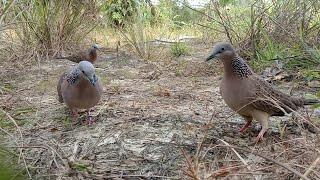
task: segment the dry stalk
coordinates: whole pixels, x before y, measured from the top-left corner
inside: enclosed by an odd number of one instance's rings
[[[256,152],[254,152],[254,151],[243,148],[236,146],[232,145],[234,146],[226,145],[220,145],[221,147],[225,147],[238,149],[245,152],[254,154],[255,155],[261,157],[282,167],[295,174],[301,178],[302,179],[306,180],[310,180],[310,179],[296,170],[288,166],[287,165],[277,161],[273,159]]]
[[[187,175],[188,176],[196,180],[200,180],[201,179],[199,175],[200,165],[200,161],[199,163],[200,157],[200,153],[203,147],[203,144],[205,140],[206,136],[207,133],[211,124],[210,124],[215,114],[214,112],[208,124],[203,127],[204,129],[204,134],[199,144],[198,144],[196,153],[193,158],[187,154],[187,153],[183,148],[181,151],[187,163],[188,169],[187,171],[184,171]],[[204,153],[203,157],[205,155]],[[211,177],[213,175],[212,173]]]
[[[306,177],[312,172],[315,167],[317,167],[317,165],[320,161],[320,157],[318,157],[310,166],[304,174],[305,177],[306,175]],[[299,179],[302,180],[302,178]]]
[[[212,1],[214,5],[213,8],[214,6],[215,11],[222,22],[221,24],[225,31],[227,37],[231,44],[233,44],[233,40],[231,34],[229,30],[230,27],[227,26],[226,22],[225,22],[221,12],[220,11],[217,3]]]
[[[138,178],[145,179],[171,179],[178,180],[182,179],[178,177],[160,176],[154,175],[147,176],[149,175],[112,175],[108,176],[95,176],[95,178],[101,179],[99,178],[106,179],[116,179],[121,178],[128,179],[126,178],[131,179],[131,178],[134,179]],[[89,178],[93,178],[91,177],[86,177]]]
[[[241,155],[233,148],[230,149],[237,155],[237,156],[249,171],[253,171],[251,169],[251,167]],[[218,140],[219,140],[225,144],[225,145],[230,146],[230,144],[223,140],[218,138]],[[253,175],[253,177],[257,180],[259,179],[257,176]]]
[[[183,7],[184,6],[196,12],[205,16],[209,18],[213,21],[217,22],[218,24],[223,25],[223,23],[219,22],[221,21],[215,20],[217,19],[209,15],[208,14],[194,8],[193,8],[187,4],[185,3],[183,3]],[[222,32],[224,33],[223,30]]]
[[[199,167],[198,167],[199,165],[197,160],[198,160],[196,157],[195,163],[192,159],[187,153],[186,151],[182,149],[181,151],[187,163],[188,169],[188,170],[183,172],[187,173],[185,174],[195,180],[199,180],[202,179],[198,176],[199,172],[197,171],[199,171]]]
[[[20,135],[20,139],[22,147],[23,145],[24,139],[20,128],[16,122],[11,116],[11,115],[2,109],[0,110],[7,116],[9,120],[13,122],[13,123],[17,129]],[[30,179],[32,179],[32,177],[29,171],[25,158],[24,154],[22,149],[20,149],[20,155],[19,159],[21,157],[23,161],[25,168]]]

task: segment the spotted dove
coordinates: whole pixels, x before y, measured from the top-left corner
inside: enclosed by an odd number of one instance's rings
[[[292,97],[275,89],[269,84],[252,71],[248,64],[237,54],[231,44],[227,42],[220,42],[215,45],[212,53],[206,60],[208,61],[214,58],[217,58],[221,60],[224,66],[224,75],[220,85],[220,92],[226,104],[245,119],[247,123],[240,129],[240,132],[244,132],[250,125],[253,119],[258,120],[262,126],[262,128],[255,141],[257,142],[263,139],[264,134],[268,128],[268,120],[270,116],[283,116],[288,113],[292,112],[305,105],[310,105],[320,102],[317,100]]]
[[[78,109],[86,109],[87,113],[87,120],[88,124],[92,124],[93,121],[90,112],[91,108],[96,105],[99,101],[101,97],[102,89],[101,83],[97,76],[95,75],[95,71],[93,65],[88,61],[81,61],[78,65],[74,67],[68,72],[63,74],[60,78],[57,87],[58,94],[59,98],[59,102],[64,102],[71,109],[73,120],[76,120],[78,116]]]
[[[98,57],[97,51],[101,49],[100,48],[99,45],[95,44],[87,50],[85,51],[81,51],[69,56],[59,57],[55,57],[58,59],[67,59],[73,62],[78,63],[85,60],[90,61],[92,63],[94,63],[97,59],[97,55]]]

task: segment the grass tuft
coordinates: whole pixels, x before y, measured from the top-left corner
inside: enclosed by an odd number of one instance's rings
[[[171,47],[171,54],[175,56],[175,57],[179,57],[183,55],[188,55],[189,53],[189,48],[186,43],[182,42],[176,42],[172,44]]]

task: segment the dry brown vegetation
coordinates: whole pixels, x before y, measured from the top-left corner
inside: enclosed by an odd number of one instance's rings
[[[320,179],[320,118],[316,109],[308,107],[285,117],[271,118],[270,127],[264,141],[257,144],[252,143],[261,128],[256,122],[244,135],[237,131],[245,122],[225,105],[220,95],[218,86],[222,69],[220,63],[205,63],[204,60],[209,53],[215,38],[220,36],[219,40],[231,38],[241,49],[241,54],[256,61],[250,62],[257,69],[264,69],[265,64],[274,66],[273,61],[266,61],[276,57],[273,53],[285,46],[287,55],[296,50],[302,50],[294,55],[311,61],[304,61],[313,72],[318,72],[317,46],[320,39],[315,39],[318,25],[312,21],[311,26],[303,26],[305,35],[299,39],[291,38],[301,33],[301,29],[278,30],[278,23],[303,22],[297,17],[285,12],[297,13],[302,11],[291,11],[289,6],[282,6],[275,4],[277,8],[287,8],[281,16],[273,14],[260,2],[252,3],[251,10],[258,14],[252,25],[250,36],[246,37],[234,28],[239,17],[233,14],[235,9],[230,10],[222,4],[212,4],[199,12],[202,26],[194,22],[184,28],[173,29],[172,24],[160,28],[153,24],[147,26],[139,21],[132,26],[101,29],[105,22],[99,15],[104,8],[99,1],[85,1],[91,5],[81,4],[79,9],[68,11],[62,9],[74,9],[72,1],[65,1],[63,5],[51,0],[49,4],[42,4],[37,1],[22,1],[16,4],[12,1],[2,1],[7,3],[0,12],[1,43],[0,82],[0,161],[0,177],[7,166],[15,173],[8,173],[16,179],[196,179]],[[103,45],[98,61],[95,65],[97,73],[103,82],[104,93],[102,99],[93,112],[96,123],[90,127],[85,123],[84,112],[77,122],[71,122],[68,109],[57,101],[56,86],[59,77],[72,63],[65,60],[52,59],[55,53],[63,50],[69,53],[78,48],[87,48],[91,43],[96,41]],[[307,82],[300,78],[287,82],[272,77],[276,85],[283,91],[298,96],[309,94],[316,94],[320,88],[316,86],[306,86],[310,83],[319,81],[317,74],[313,73],[311,81]],[[310,25],[307,17],[311,17],[319,4],[314,0],[312,8],[306,3],[306,24]],[[35,8],[46,8],[51,10],[41,15]],[[39,23],[26,24],[33,21],[32,18],[40,18]],[[269,29],[264,32],[259,31],[260,25]],[[281,17],[274,24],[272,16]],[[287,65],[281,70],[290,72]],[[47,28],[42,29],[42,24],[48,24]],[[262,49],[266,42],[269,49]],[[87,26],[86,22],[91,22],[94,26]],[[293,65],[299,70],[305,67]],[[289,44],[280,44],[287,39]],[[29,2],[38,3],[35,7]],[[166,16],[162,14],[157,21]],[[41,29],[30,32],[32,28]],[[180,36],[191,35],[184,39]],[[241,30],[247,31],[244,25]],[[181,42],[175,43],[179,37]],[[305,75],[293,74],[300,77]],[[143,28],[140,32],[137,27]]]

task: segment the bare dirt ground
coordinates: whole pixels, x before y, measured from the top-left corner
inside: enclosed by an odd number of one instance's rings
[[[1,133],[3,137],[3,144],[16,152],[23,167],[27,167],[31,177],[35,179],[184,179],[188,178],[201,179],[298,179],[300,175],[306,173],[310,179],[320,179],[320,165],[311,166],[319,161],[320,153],[319,117],[314,116],[311,109],[303,109],[294,115],[272,118],[269,130],[263,142],[256,144],[252,143],[261,126],[255,122],[248,132],[241,135],[238,131],[245,122],[225,105],[220,95],[218,86],[221,75],[221,66],[217,63],[205,63],[204,59],[210,50],[210,45],[192,42],[190,55],[174,58],[165,55],[154,61],[143,61],[123,53],[117,58],[115,53],[103,52],[95,66],[96,70],[104,85],[104,91],[102,99],[94,112],[96,123],[89,127],[85,122],[84,112],[77,123],[71,122],[66,106],[57,101],[56,85],[59,77],[72,63],[65,60],[51,60],[25,67],[19,72],[7,68],[2,80],[7,90],[2,92],[1,105],[5,112],[1,114]],[[300,87],[293,94],[315,93],[315,89],[308,89]],[[281,90],[288,91],[293,83],[280,83]],[[306,123],[306,119],[314,124]],[[231,148],[226,145],[235,146]]]

